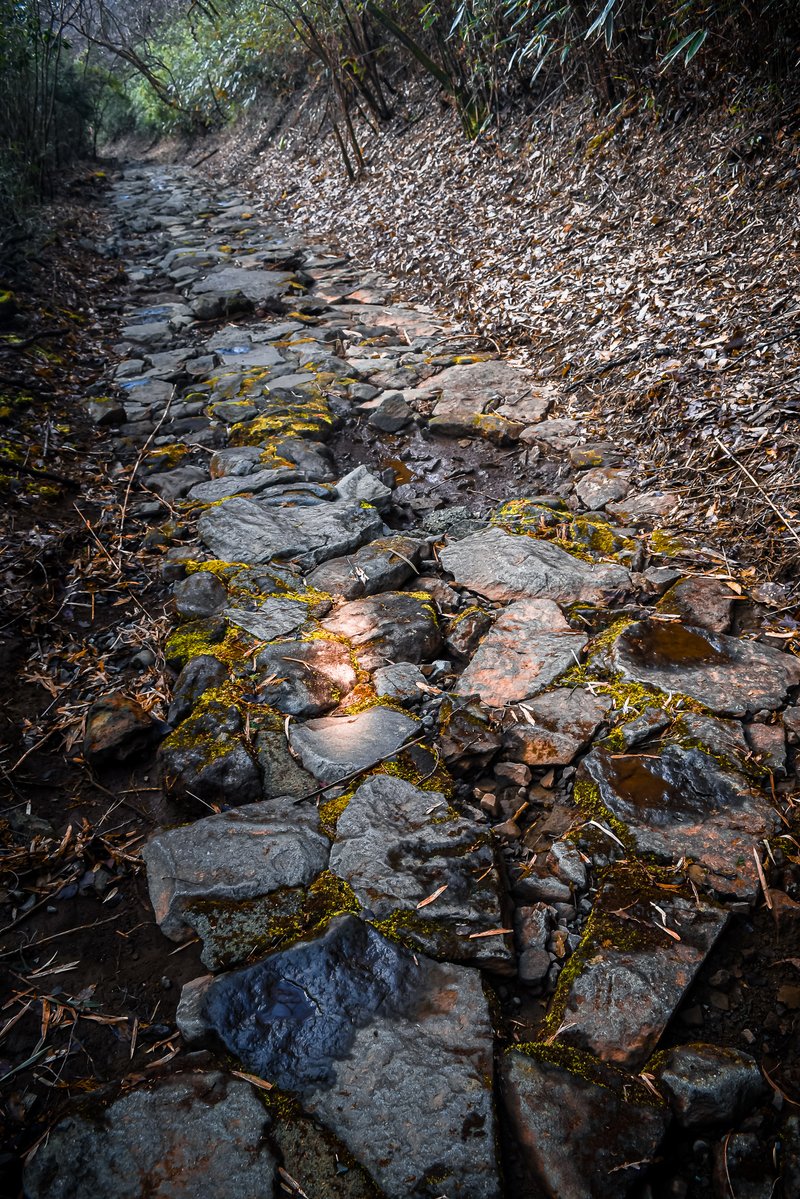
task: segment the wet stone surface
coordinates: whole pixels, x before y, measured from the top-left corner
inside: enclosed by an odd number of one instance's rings
[[[780,820],[770,800],[742,774],[699,749],[668,743],[657,753],[619,755],[597,746],[580,764],[579,779],[596,785],[602,805],[628,830],[639,854],[652,855],[660,862],[674,862],[685,856],[700,862],[717,893],[755,900],[759,883],[753,852],[762,839],[777,830]]]
[[[669,692],[685,694],[719,715],[739,715],[778,708],[785,703],[792,688],[800,685],[800,661],[768,646],[676,623],[651,620],[631,624],[617,638],[609,653],[610,665],[625,678]]]
[[[500,1192],[495,1162],[491,1082],[493,1072],[489,1016],[478,973],[463,967],[435,963],[389,942],[353,916],[334,921],[321,939],[297,945],[246,970],[228,974],[212,984],[205,997],[206,1020],[223,1042],[251,1071],[300,1096],[306,1110],[322,1119],[364,1164],[388,1196],[441,1193],[443,1184],[452,1196],[496,1196]],[[436,1112],[435,1120],[419,1120],[422,1108]]]

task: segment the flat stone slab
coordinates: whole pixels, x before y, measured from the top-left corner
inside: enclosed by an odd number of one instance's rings
[[[271,271],[229,266],[210,272],[203,278],[194,283],[191,289],[193,295],[200,295],[208,293],[223,294],[230,292],[239,292],[250,300],[256,303],[282,295],[293,278],[291,272]]]
[[[204,1011],[208,1024],[248,1070],[297,1095],[306,1111],[324,1121],[374,1178],[388,1199],[405,1199],[432,1186],[455,1199],[494,1199],[500,1192],[494,1149],[494,1123],[492,1106],[493,1042],[489,1012],[478,971],[418,956],[389,941],[354,916],[333,920],[324,935],[310,942],[302,942],[255,965],[214,980],[205,994]]]
[[[660,861],[674,862],[685,856],[701,864],[708,873],[710,882],[719,893],[753,901],[758,892],[759,880],[753,854],[754,846],[780,828],[780,818],[767,797],[732,766],[724,766],[702,749],[670,743],[657,754],[616,754],[599,745],[579,765],[578,780],[596,785],[603,805],[627,828],[639,853],[653,855]]]
[[[322,782],[335,783],[346,776],[367,768],[394,754],[420,730],[420,724],[410,716],[383,706],[375,706],[355,715],[325,717],[290,728],[290,743],[293,750],[299,757],[304,768]]]
[[[608,651],[609,665],[627,680],[647,685],[667,692],[685,694],[720,715],[745,715],[765,709],[774,710],[785,703],[792,688],[800,685],[800,660],[780,650],[749,641],[674,622],[646,620],[633,623],[622,631]]]
[[[260,640],[269,641],[296,631],[309,618],[309,607],[304,602],[276,597],[263,601],[256,610],[250,611],[233,607],[224,609],[224,616],[231,623],[244,630]]]
[[[608,467],[594,467],[582,474],[575,485],[575,491],[582,504],[588,509],[595,510],[601,509],[608,503],[624,498],[629,489],[631,475],[629,471]]]
[[[515,367],[503,360],[490,360],[458,364],[446,368],[426,380],[421,386],[426,392],[441,392],[441,399],[436,406],[442,405],[442,412],[447,405],[477,402],[481,404],[481,412],[493,401],[507,402],[520,400],[531,395],[532,385]]]
[[[423,599],[408,592],[395,592],[361,598],[345,603],[322,621],[322,627],[335,635],[344,636],[355,649],[359,662],[364,669],[370,671],[387,664],[401,661],[419,663],[430,659],[442,644],[435,613],[427,596]]]
[[[585,748],[606,718],[613,702],[607,697],[594,695],[584,688],[560,688],[526,701],[526,714],[531,722],[521,721],[507,732],[504,738],[504,748],[508,757],[531,766],[568,765],[581,750]]]
[[[224,905],[264,896],[280,888],[309,885],[328,865],[330,841],[321,833],[315,806],[296,802],[288,797],[258,803],[198,820],[192,824],[166,831],[150,839],[142,850],[155,917],[163,933],[174,941],[186,940],[193,926],[186,918],[188,909],[199,902]]]
[[[266,469],[242,476],[231,475],[210,480],[192,487],[188,495],[188,499],[211,503],[236,495],[244,493],[256,494],[268,487],[285,482],[295,481],[300,478],[299,472],[292,468],[280,468],[276,469]]]
[[[278,1162],[266,1139],[266,1113],[252,1085],[219,1072],[187,1072],[156,1081],[122,1096],[94,1118],[74,1114],[59,1122],[24,1170],[24,1191],[28,1199],[97,1199],[102,1195],[120,1199],[184,1199],[195,1194],[214,1199],[252,1199],[256,1195],[271,1196],[278,1183]]]
[[[387,924],[407,943],[437,958],[467,962],[505,973],[513,972],[515,959],[508,936],[474,936],[503,927],[500,883],[489,838],[476,836],[475,824],[454,814],[440,793],[422,790],[401,779],[378,775],[360,786],[338,820],[330,869],[350,884],[363,907]],[[392,920],[399,913],[406,913],[406,919]],[[437,898],[425,904],[438,891]]]
[[[485,705],[498,708],[525,700],[544,689],[566,670],[577,663],[587,640],[586,634],[572,631],[557,605],[550,600],[538,599],[525,599],[512,604],[501,613],[491,630],[485,635],[471,661],[457,683],[460,694],[478,694]]]
[[[204,513],[198,522],[198,533],[205,546],[217,557],[227,561],[241,561],[255,564],[267,562],[274,557],[295,558],[307,569],[329,558],[350,552],[383,532],[383,522],[375,509],[341,501],[319,503],[311,507],[268,509],[251,500],[234,498]]]
[[[722,908],[647,883],[646,873],[617,865],[606,875],[581,941],[555,993],[551,1015],[561,1030],[555,1043],[574,1046],[625,1069],[638,1070],[649,1057],[699,969],[728,922],[728,913]]]
[[[580,602],[599,604],[609,602],[631,589],[631,578],[624,567],[607,564],[591,564],[574,557],[553,543],[537,540],[529,536],[510,534],[499,528],[490,528],[447,546],[439,555],[442,566],[454,576],[456,583],[492,600],[507,601],[522,598],[546,598],[565,604]]]
[[[529,1172],[537,1179],[549,1199],[617,1199],[630,1193],[631,1184],[642,1174],[656,1154],[667,1125],[667,1110],[646,1093],[641,1082],[589,1059],[575,1063],[570,1070],[548,1046],[533,1046],[530,1054],[513,1049],[502,1058],[502,1094],[515,1139]]]

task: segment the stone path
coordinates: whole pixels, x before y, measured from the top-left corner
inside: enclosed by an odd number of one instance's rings
[[[208,973],[185,988],[177,1019],[187,1045],[216,1049],[219,1069],[193,1068],[191,1056],[154,1088],[134,1087],[97,1122],[76,1114],[39,1151],[25,1178],[28,1195],[177,1194],[238,1195],[619,1197],[645,1175],[673,1121],[719,1135],[764,1098],[761,1074],[746,1053],[697,1045],[656,1055],[662,1035],[728,922],[760,900],[760,875],[779,840],[788,751],[800,734],[800,662],[759,629],[756,605],[718,572],[682,577],[655,527],[676,496],[635,493],[613,447],[584,445],[578,424],[550,414],[555,395],[532,384],[510,363],[474,351],[431,313],[386,302],[385,290],[321,248],[303,244],[186,170],[130,168],[114,187],[114,204],[140,306],[126,314],[115,375],[118,397],[89,404],[124,458],[141,453],[139,515],[151,518],[176,616],[166,655],[176,673],[168,732],[159,749],[165,789],[185,805],[186,823],[158,832],[143,850],[153,910],[165,936],[179,943],[199,936]],[[437,499],[444,438],[467,452],[527,451],[537,479],[559,479],[558,494],[520,494],[526,483],[510,477],[513,499],[474,511]],[[113,754],[142,724],[120,707],[90,717],[86,754]],[[354,427],[374,435],[375,461],[340,470]],[[544,1015],[528,1040],[519,1038],[531,1003]]]

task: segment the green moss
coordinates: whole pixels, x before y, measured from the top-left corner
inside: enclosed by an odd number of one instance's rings
[[[155,462],[159,469],[171,469],[178,466],[189,452],[188,446],[178,443],[174,443],[170,445],[155,448],[148,451],[147,458]]]
[[[629,853],[636,853],[635,843],[628,827],[611,812],[603,802],[599,788],[594,782],[586,779],[579,779],[574,783],[573,797],[574,801],[585,818],[595,820],[605,824],[615,835]]]
[[[222,560],[187,560],[182,563],[188,574],[203,572],[211,573],[225,584],[237,571],[248,568],[246,563],[229,562]]]
[[[27,494],[47,500],[53,500],[59,498],[62,493],[62,488],[55,484],[43,482],[38,482],[35,480],[28,480],[25,484],[24,490]]]
[[[347,807],[357,788],[353,787],[339,797],[322,802],[318,808],[320,826],[323,832],[333,840],[335,840],[338,820]]]
[[[6,439],[0,438],[0,462],[7,464],[11,463],[16,464],[23,463],[25,458],[24,453],[12,442]]]
[[[360,912],[360,905],[350,885],[329,871],[325,871],[307,888],[279,888],[267,895],[244,901],[199,900],[187,905],[186,920],[204,940],[211,968],[229,967],[265,953],[287,948],[301,939],[318,935],[334,917]]]
[[[530,1042],[511,1046],[505,1053],[519,1052],[536,1061],[562,1069],[595,1086],[614,1091],[628,1102],[658,1108],[664,1107],[664,1102],[638,1079],[608,1063],[602,1062],[590,1053],[567,1045],[544,1042]]]
[[[649,545],[651,552],[667,557],[673,557],[679,554],[686,548],[685,544],[680,538],[669,535],[662,530],[655,530],[650,534],[649,541]]]
[[[456,615],[449,622],[449,629],[451,633],[456,628],[466,619],[478,615],[484,615],[486,610],[477,605],[472,605]]]

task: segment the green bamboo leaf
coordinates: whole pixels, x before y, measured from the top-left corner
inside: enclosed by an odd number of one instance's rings
[[[669,67],[685,50],[684,65],[688,65],[707,39],[708,29],[694,31],[680,40],[661,60],[661,67],[662,71]]]

